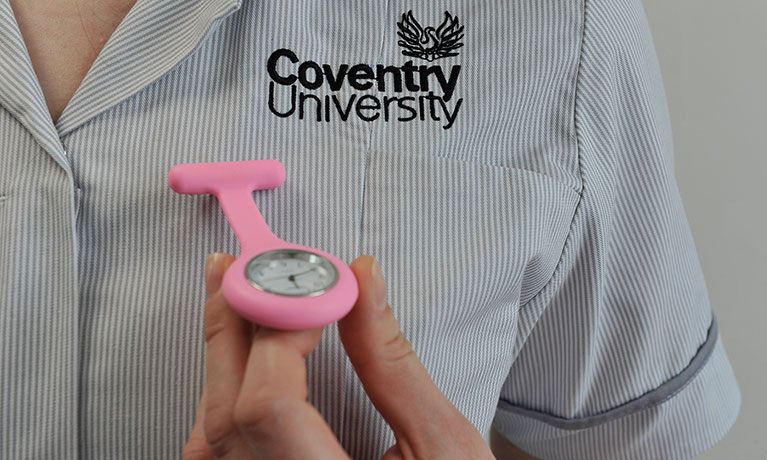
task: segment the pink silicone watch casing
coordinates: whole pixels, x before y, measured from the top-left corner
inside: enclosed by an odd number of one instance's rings
[[[356,277],[347,264],[327,252],[301,245],[287,242],[274,235],[265,222],[253,199],[252,192],[256,190],[274,189],[284,183],[286,174],[283,164],[276,159],[243,161],[177,164],[170,171],[168,177],[170,187],[179,194],[211,194],[216,196],[241,246],[240,255],[227,270],[222,281],[223,296],[236,312],[248,320],[270,328],[288,330],[311,329],[329,324],[345,316],[355,304],[358,296],[358,285]],[[292,248],[305,250],[324,256],[334,264],[338,272],[338,281],[324,293],[310,297],[281,295],[261,290],[253,286],[246,276],[246,266],[253,257],[270,250]]]

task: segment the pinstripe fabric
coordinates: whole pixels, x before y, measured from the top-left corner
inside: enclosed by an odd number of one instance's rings
[[[713,319],[706,286],[674,176],[673,146],[664,91],[646,18],[639,2],[587,2],[575,114],[582,164],[583,193],[559,266],[544,290],[521,308],[511,370],[501,390],[496,426],[519,446],[543,458],[686,459],[713,445],[733,424],[741,404],[738,388],[715,328],[711,337],[717,343],[702,372],[697,372],[672,395],[662,387],[678,378],[703,346]],[[610,421],[612,412],[623,412],[627,406],[637,413],[582,430],[558,428],[558,422],[598,416]],[[638,403],[643,396],[656,399],[651,405]],[[536,411],[542,424],[523,415]]]
[[[239,245],[214,197],[177,195],[167,185],[167,172],[176,163],[274,158],[286,165],[287,181],[277,189],[255,192],[253,197],[271,229],[282,239],[329,251],[349,263],[361,254],[374,254],[382,265],[394,314],[434,381],[452,403],[484,434],[493,422],[510,440],[542,458],[687,458],[712,444],[731,426],[739,407],[739,393],[720,341],[706,342],[713,315],[673,173],[671,134],[662,82],[639,0],[468,2],[221,0],[139,0],[112,35],[59,119],[53,125],[8,2],[0,2],[0,458],[178,458],[192,425],[204,375],[203,263],[209,251],[239,253]],[[377,459],[396,439],[365,395],[332,324],[306,362],[310,398],[353,459]],[[431,61],[402,55],[396,24],[409,9],[423,25],[437,26],[448,10],[466,29],[457,55]],[[348,79],[335,89],[331,82],[344,64],[403,67],[409,60],[415,68],[397,84],[393,73],[355,88]],[[574,431],[563,422],[601,415],[600,422]],[[278,83],[305,68],[304,82]],[[283,53],[269,73],[269,57],[282,48]]]

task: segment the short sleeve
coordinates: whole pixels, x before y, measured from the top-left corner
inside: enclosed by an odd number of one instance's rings
[[[582,182],[581,195],[558,266],[544,288],[520,308],[513,363],[501,390],[493,425],[500,433],[523,450],[543,459],[660,459],[689,459],[716,443],[732,427],[740,408],[740,393],[723,346],[675,176],[671,128],[660,71],[645,14],[639,0],[586,0],[574,118]]]

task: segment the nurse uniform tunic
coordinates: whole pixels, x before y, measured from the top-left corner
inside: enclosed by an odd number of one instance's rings
[[[167,184],[168,171],[177,163],[277,159],[286,166],[286,182],[276,189],[252,193],[263,216],[278,238],[327,251],[348,263],[365,253],[381,262],[394,315],[437,386],[483,435],[493,424],[509,440],[535,456],[550,459],[683,459],[709,448],[726,433],[738,414],[741,397],[722,344],[674,174],[672,137],[663,85],[646,17],[639,0],[551,0],[485,1],[139,0],[113,33],[57,122],[53,125],[8,0],[0,0],[0,458],[113,459],[178,459],[193,424],[204,377],[204,260],[211,251],[239,254],[238,242],[213,195],[177,195]],[[318,348],[307,358],[309,397],[353,459],[377,459],[396,440],[368,399],[343,349],[335,323],[327,326]]]

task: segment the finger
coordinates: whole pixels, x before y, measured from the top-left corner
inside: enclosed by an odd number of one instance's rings
[[[203,429],[203,425],[205,409],[206,393],[206,389],[204,386],[197,410],[196,417],[192,430],[185,446],[182,451],[182,460],[213,460],[213,455],[208,446]]]
[[[224,298],[220,286],[224,273],[234,260],[234,256],[227,254],[209,258],[206,264],[206,287],[211,296],[206,304],[204,314],[206,349],[206,401],[204,411],[203,430],[209,447],[215,458],[238,459],[246,459],[252,456],[248,447],[236,428],[233,417],[234,404],[240,389],[249,347],[250,323],[233,311]]]
[[[399,445],[395,444],[385,452],[381,459],[382,460],[404,460],[405,458],[400,449]],[[408,458],[414,458],[413,456]]]
[[[232,257],[227,254],[219,253],[213,253],[208,255],[205,264],[205,284],[207,299],[208,300],[219,290],[226,270],[230,264],[229,259]]]
[[[400,329],[399,325],[386,300],[386,287],[381,273],[378,279],[381,288],[376,290],[376,284],[372,270],[374,258],[370,256],[360,256],[350,266],[358,280],[360,294],[354,307],[338,324],[339,332],[343,345],[368,396],[395,433],[402,435],[422,446],[434,442],[440,442],[445,439],[445,434],[463,424],[474,427],[443,394],[433,381]]]
[[[305,358],[319,343],[323,331],[321,327],[309,330],[287,331],[262,328],[255,334],[251,348],[240,395],[236,403],[235,418],[244,437],[259,460],[282,459],[345,459],[349,458],[320,414],[307,400],[307,388]]]

